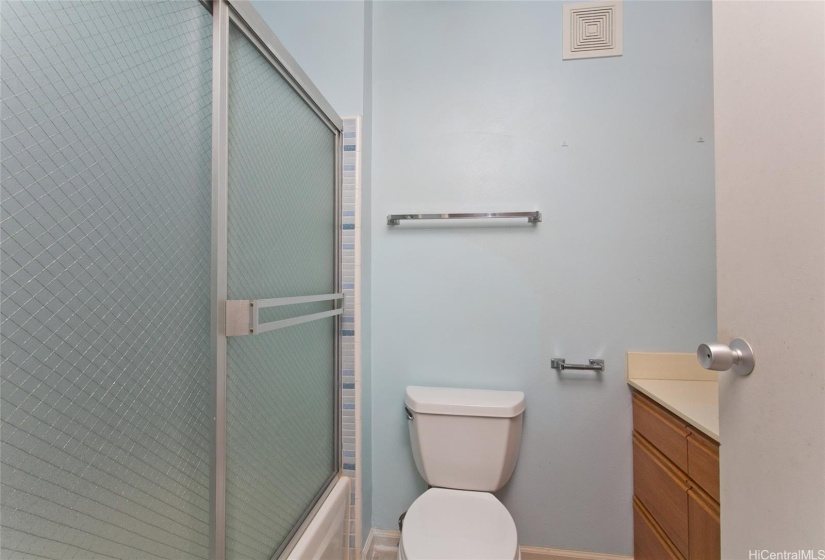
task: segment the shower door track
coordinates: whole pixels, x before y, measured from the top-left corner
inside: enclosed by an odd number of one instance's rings
[[[228,38],[230,22],[236,26],[267,59],[275,70],[286,80],[335,136],[334,166],[335,170],[334,292],[340,293],[341,177],[342,120],[281,43],[248,0],[213,0],[211,4],[213,19],[212,183],[211,323],[214,433],[211,471],[210,517],[210,560],[226,560],[226,419],[227,341],[226,336],[227,268],[228,142]],[[286,557],[333,487],[339,476],[341,465],[341,439],[340,435],[341,409],[341,364],[339,315],[335,315],[334,380],[334,462],[333,471],[302,516],[272,556],[273,560]]]

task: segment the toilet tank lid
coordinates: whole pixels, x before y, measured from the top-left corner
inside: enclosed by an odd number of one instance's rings
[[[405,395],[405,404],[411,410],[418,413],[471,416],[512,418],[522,413],[525,409],[525,397],[523,392],[517,391],[507,391],[430,387],[408,386]]]

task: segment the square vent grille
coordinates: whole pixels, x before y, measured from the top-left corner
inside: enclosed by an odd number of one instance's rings
[[[622,55],[622,0],[615,1],[563,4],[563,60],[586,58],[618,56]]]

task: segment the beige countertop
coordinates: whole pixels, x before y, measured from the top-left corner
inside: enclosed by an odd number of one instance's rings
[[[627,383],[665,408],[718,442],[719,438],[719,416],[718,383],[716,373],[701,369],[694,354],[627,352]]]

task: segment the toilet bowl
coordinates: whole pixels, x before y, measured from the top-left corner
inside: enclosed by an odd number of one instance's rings
[[[404,519],[398,554],[399,560],[520,560],[516,526],[508,510],[492,493],[506,484],[514,470],[519,449],[525,400],[522,392],[423,387],[408,387],[405,396],[405,411],[407,415],[414,460],[418,471],[431,487],[413,502]]]
[[[506,508],[491,493],[437,488],[432,488],[419,497],[412,505],[405,516],[398,556],[399,560],[519,560],[520,556],[515,523]]]

